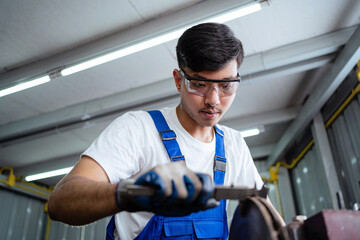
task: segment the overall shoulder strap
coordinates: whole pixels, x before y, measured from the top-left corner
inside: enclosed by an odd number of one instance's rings
[[[170,129],[164,117],[160,111],[158,110],[151,110],[153,111],[148,111],[153,120],[161,138],[171,161],[185,160],[185,159],[176,140],[176,135],[174,131]]]
[[[214,159],[214,181],[216,185],[223,185],[224,183],[225,174],[226,170],[226,159],[225,155],[224,136],[224,132],[221,130],[216,126],[214,126],[215,131],[216,143],[216,147]]]

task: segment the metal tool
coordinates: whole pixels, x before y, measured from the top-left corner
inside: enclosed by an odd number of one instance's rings
[[[216,200],[227,199],[244,200],[248,197],[257,196],[264,198],[266,198],[268,193],[268,188],[263,185],[263,187],[259,190],[256,189],[256,187],[252,188],[244,188],[232,186],[216,186],[214,190],[213,196]]]
[[[258,190],[254,187],[255,188],[247,188],[231,186],[223,186],[218,185],[214,187],[213,198],[217,200],[227,199],[244,200],[248,197],[257,196],[264,198],[267,198],[268,188],[263,185],[262,189]],[[152,196],[155,192],[154,188],[145,186],[132,184],[127,186],[121,190],[132,196]]]

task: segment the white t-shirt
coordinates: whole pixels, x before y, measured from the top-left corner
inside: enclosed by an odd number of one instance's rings
[[[169,163],[169,157],[153,121],[150,115],[146,111],[127,112],[112,122],[101,134],[83,154],[89,156],[98,162],[106,172],[111,182],[116,183],[122,180],[131,178],[134,179],[146,172],[157,165]],[[224,141],[226,161],[226,171],[224,185],[232,185],[253,188],[255,183],[257,188],[261,188],[263,183],[256,169],[247,146],[240,132],[224,126],[217,125],[224,133]],[[215,136],[212,142],[206,143],[200,141],[194,138],[183,128],[178,119],[176,113],[176,108],[165,108],[161,110],[169,126],[176,134],[178,143],[182,153],[185,157],[187,167],[196,172],[202,173],[206,173],[213,176],[213,169],[215,149]],[[131,213],[123,211],[117,214],[115,220],[119,239],[134,239],[142,230],[153,215],[152,213],[144,212]]]

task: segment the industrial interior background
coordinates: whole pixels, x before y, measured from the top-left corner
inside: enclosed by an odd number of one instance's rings
[[[0,90],[47,75],[52,79],[47,83],[12,94],[0,98],[0,239],[103,239],[108,218],[83,227],[73,227],[49,220],[46,211],[46,201],[50,190],[64,175],[28,182],[23,179],[30,175],[73,166],[81,154],[112,120],[126,111],[140,109],[146,110],[177,105],[179,98],[172,80],[172,70],[177,67],[175,52],[177,38],[79,72],[67,75],[61,70],[167,33],[255,3],[260,3],[261,10],[226,22],[243,44],[246,56],[239,71],[243,79],[232,107],[222,120],[222,124],[241,130],[257,127],[261,130],[259,135],[245,138],[259,171],[270,188],[270,199],[288,224],[296,214],[310,216],[324,209],[355,208],[360,201],[360,107],[359,82],[356,63],[360,60],[360,0],[274,0],[270,1],[232,0],[221,1],[209,0],[115,0],[97,1],[93,0],[61,1],[35,0],[0,0]]]

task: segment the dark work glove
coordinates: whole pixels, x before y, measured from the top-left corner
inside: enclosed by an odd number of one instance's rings
[[[128,184],[133,184],[133,182],[124,181],[118,184],[117,189],[117,205],[123,210],[132,212],[139,211],[149,211],[160,215],[169,216],[184,216],[194,212],[218,206],[218,202],[211,198],[214,189],[212,183],[210,176],[203,174],[196,174],[186,167],[185,163],[180,161],[158,166],[139,177],[134,184],[148,186],[154,188],[155,192],[153,196],[130,196],[125,192],[120,189]]]

